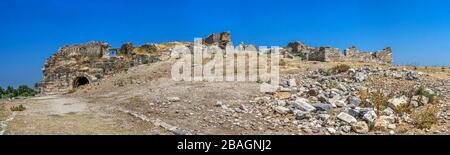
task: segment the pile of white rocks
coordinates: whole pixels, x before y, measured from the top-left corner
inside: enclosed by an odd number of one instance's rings
[[[267,98],[257,98],[257,100],[266,100],[256,102],[266,102],[273,110],[277,115],[294,115],[296,120],[293,123],[297,124],[299,129],[308,134],[367,134],[374,129],[381,134],[396,134],[395,130],[400,122],[413,124],[410,114],[400,114],[396,112],[405,106],[415,108],[429,104],[431,97],[436,95],[436,90],[424,87],[416,88],[422,92],[411,97],[399,94],[387,100],[387,106],[382,109],[377,109],[370,99],[362,101],[358,93],[362,91],[373,91],[362,83],[371,76],[378,76],[391,77],[395,79],[414,80],[418,80],[426,75],[422,73],[413,71],[394,69],[396,68],[387,69],[363,67],[364,68],[351,69],[346,72],[334,75],[324,70],[313,71],[306,75],[290,75],[283,77],[280,86],[276,88],[271,87],[266,91],[272,94],[284,93],[290,96],[283,98],[272,97],[267,102]],[[444,110],[442,116],[444,119],[448,117],[448,113]],[[448,87],[443,84],[443,89],[448,91]]]

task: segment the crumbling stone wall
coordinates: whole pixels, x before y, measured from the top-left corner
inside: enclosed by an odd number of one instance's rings
[[[339,49],[335,48],[327,47],[319,47],[321,48],[314,49],[306,55],[308,55],[308,60],[313,61],[325,61],[323,62],[337,61],[341,58],[340,57]]]
[[[383,63],[387,64],[391,64],[393,63],[393,59],[392,56],[393,58],[392,48],[388,47],[384,49],[375,53],[375,59],[380,62]]]
[[[192,50],[194,43],[189,43],[177,42],[158,44],[147,44],[140,46],[135,46],[131,43],[125,43],[119,48],[112,48],[109,44],[101,42],[90,42],[90,43],[75,45],[70,45],[60,48],[57,53],[47,59],[42,70],[44,77],[42,81],[36,84],[36,89],[43,94],[51,94],[64,93],[78,87],[80,83],[90,83],[94,83],[103,78],[137,65],[151,63],[162,60],[170,59],[172,53],[177,54],[173,47],[182,46]],[[344,55],[341,55],[338,48],[326,47],[321,47],[317,48],[308,46],[300,42],[293,42],[288,44],[287,48],[281,50],[280,53],[286,57],[300,56],[304,60],[329,62],[330,61],[358,61],[384,63],[392,63],[392,49],[388,47],[382,50],[373,53],[369,52],[359,52],[356,47],[352,47],[344,51]],[[231,34],[228,32],[223,32],[219,34],[211,34],[206,38],[197,40],[196,43],[208,48],[215,47],[222,49],[233,46],[231,39]],[[250,44],[246,45],[242,43],[238,46],[238,50],[255,51],[266,53],[270,53],[270,50],[266,51],[262,51],[255,46]],[[85,81],[80,82],[80,79]]]
[[[92,56],[99,56],[97,55],[107,52],[110,47],[108,44],[100,42],[92,42],[88,43],[79,45],[67,45],[61,48],[57,55],[62,56],[74,57],[87,56],[87,57]]]
[[[354,46],[352,46],[352,47],[345,50],[343,59],[347,61],[351,61],[368,62],[372,62],[386,64],[391,64],[392,62],[392,49],[389,47],[384,49],[380,51],[374,52],[361,52]]]
[[[345,49],[343,56],[340,52],[338,48],[326,47],[322,47],[316,48],[307,46],[300,42],[296,41],[297,42],[290,42],[286,48],[286,52],[283,53],[284,57],[292,58],[297,55],[303,59],[301,60],[314,61],[321,61],[325,62],[334,61],[350,61],[367,62],[371,62],[385,64],[392,64],[392,48],[388,47],[382,50],[375,52],[360,52],[355,46]]]
[[[55,94],[66,93],[73,89],[78,87],[82,84],[87,84],[94,83],[103,78],[117,73],[126,70],[131,67],[137,65],[155,62],[167,57],[171,52],[161,52],[164,51],[169,51],[174,46],[180,45],[185,46],[189,44],[185,43],[148,44],[136,47],[131,43],[127,43],[121,46],[121,48],[111,48],[111,46],[106,43],[98,42],[92,42],[84,44],[65,46],[59,49],[57,53],[47,59],[42,70],[44,76],[42,81],[36,84],[36,90],[43,94]],[[118,55],[110,55],[110,51],[118,51]],[[83,80],[81,83],[79,79]]]
[[[45,63],[43,69],[44,80],[36,85],[38,90],[42,93],[49,94],[53,94],[62,92],[66,92],[78,86],[74,84],[77,78],[86,78],[90,82],[97,80],[98,76],[103,76],[104,72],[103,68],[93,68],[95,62],[94,60],[101,58],[108,51],[110,47],[107,43],[96,42],[92,42],[84,44],[65,46],[59,49],[57,53],[50,57]]]

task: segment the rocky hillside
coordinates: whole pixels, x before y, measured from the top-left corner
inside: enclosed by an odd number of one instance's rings
[[[81,99],[91,109],[95,109],[92,113],[114,119],[117,125],[107,128],[118,134],[125,134],[131,131],[142,134],[301,134],[339,135],[354,134],[450,134],[449,129],[450,112],[449,107],[450,92],[449,78],[450,70],[446,68],[420,68],[372,64],[373,63],[311,62],[285,59],[281,71],[282,78],[280,86],[276,90],[263,93],[259,91],[260,83],[254,82],[177,82],[170,79],[170,70],[174,60],[158,62],[131,68],[127,71],[116,74],[96,84],[81,87],[74,92],[59,97]],[[86,113],[73,113],[69,114],[61,114],[59,119],[69,117],[81,118],[75,122],[84,120]],[[74,134],[83,134],[89,131],[65,127]],[[16,121],[27,118],[28,109],[23,112],[19,112]],[[11,121],[9,125],[19,131],[20,126]],[[102,133],[102,128],[98,127],[94,133]],[[49,118],[47,123],[56,118]],[[5,133],[15,133],[9,130]],[[151,129],[152,133],[145,130]]]

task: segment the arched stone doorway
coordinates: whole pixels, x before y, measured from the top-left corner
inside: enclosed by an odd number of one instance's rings
[[[74,79],[73,84],[73,88],[77,88],[84,85],[88,85],[90,83],[88,78],[86,77],[78,77]]]

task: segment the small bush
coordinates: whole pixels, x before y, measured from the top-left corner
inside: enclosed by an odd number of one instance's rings
[[[410,105],[409,104],[405,104],[400,106],[396,109],[396,112],[402,115],[404,114],[408,114],[412,112],[412,109]]]
[[[388,99],[389,98],[382,93],[380,92],[373,92],[375,93],[370,93],[369,98],[370,100],[374,105],[377,110],[377,115],[380,116],[380,112],[383,108],[387,107]]]
[[[433,106],[427,106],[429,107],[424,107],[415,111],[412,115],[412,120],[413,118],[414,123],[418,128],[425,129],[425,128],[428,129],[439,120],[437,118],[437,112],[438,114],[439,110]]]
[[[427,94],[425,90],[425,87],[423,86],[419,86],[416,90],[416,95],[423,95]]]
[[[345,64],[340,64],[342,65],[338,65],[332,68],[331,71],[332,73],[337,74],[343,73],[348,71],[350,68],[351,67]]]
[[[366,123],[368,124],[369,131],[373,131],[375,128],[375,122],[370,122]]]
[[[443,101],[443,97],[439,95],[440,96],[436,95],[435,95],[426,96],[429,98],[429,103],[432,104],[438,104],[442,99]]]
[[[18,106],[14,106],[9,109],[12,111],[23,111],[27,109],[25,108],[22,104]]]
[[[115,58],[111,57],[107,60],[112,63],[115,62]]]

